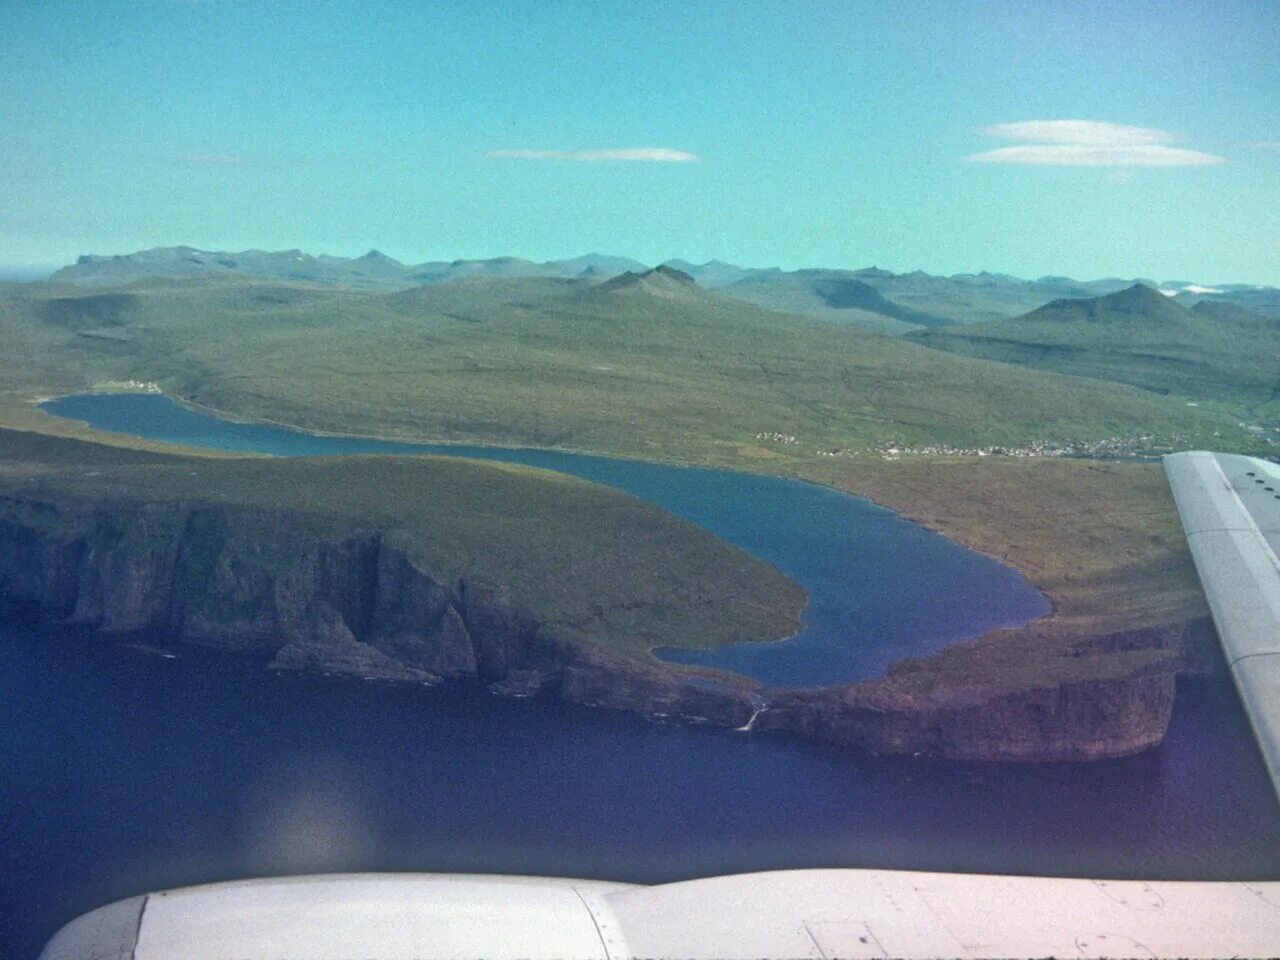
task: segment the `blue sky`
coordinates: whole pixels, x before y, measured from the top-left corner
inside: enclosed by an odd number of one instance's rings
[[[779,2],[360,2],[312,0],[174,0],[77,2],[0,0],[7,41],[0,63],[0,264],[42,264],[179,242],[212,249],[289,248],[354,256],[374,247],[406,261],[504,255],[546,259],[599,250],[646,260],[719,258],[747,265],[880,267],[946,273],[986,269],[1024,275],[1122,276],[1280,284],[1280,9],[1272,2]]]

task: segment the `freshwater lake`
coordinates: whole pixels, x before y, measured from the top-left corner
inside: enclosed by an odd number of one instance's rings
[[[31,957],[58,925],[102,903],[154,889],[249,876],[351,870],[513,872],[655,882],[738,871],[794,867],[849,866],[1080,876],[1183,879],[1280,879],[1280,810],[1229,681],[1182,682],[1167,743],[1138,757],[1083,765],[1004,765],[878,759],[790,737],[648,722],[636,717],[561,705],[500,699],[471,688],[431,689],[269,673],[253,661],[180,646],[171,660],[9,610],[0,622],[0,956]],[[789,481],[559,454],[470,448],[466,453],[555,467],[629,490],[694,520],[785,570],[811,592],[799,660],[836,657],[847,677],[872,675],[895,657],[1041,614],[1044,599],[1015,574],[857,499]],[[224,423],[153,396],[64,398],[45,408],[109,429],[197,445],[303,454],[405,450],[405,446]],[[735,668],[798,683],[813,675],[781,661],[748,657]],[[954,585],[996,609],[971,611]],[[830,647],[842,617],[854,625],[837,648]],[[859,521],[836,527],[828,509]],[[762,519],[772,516],[774,533],[760,539]]]
[[[865,499],[796,480],[543,450],[420,444],[310,434],[290,429],[222,420],[153,394],[73,395],[42,404],[47,412],[88,423],[95,428],[197,447],[288,456],[355,454],[435,453],[514,462],[563,472],[626,491],[691,521],[774,565],[804,587],[810,597],[801,632],[780,643],[726,645],[713,650],[662,651],[664,659],[729,668],[775,685],[834,685],[882,675],[890,661],[933,652],[957,641],[976,637],[995,627],[1020,625],[1050,613],[1050,602],[1013,569],[964,548]]]

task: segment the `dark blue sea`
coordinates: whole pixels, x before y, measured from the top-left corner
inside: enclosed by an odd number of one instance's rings
[[[324,871],[375,870],[514,872],[654,882],[739,871],[794,867],[853,866],[1132,878],[1280,879],[1280,811],[1230,682],[1183,682],[1167,743],[1138,757],[1085,765],[1001,765],[879,759],[778,734],[746,734],[704,727],[656,724],[635,717],[541,702],[503,700],[466,686],[432,689],[270,673],[251,660],[180,646],[158,656],[161,638],[115,640],[41,620],[32,611],[0,610],[0,957],[31,958],[56,927],[94,906],[149,890],[241,877]],[[730,495],[677,494],[680,482],[661,473],[716,474],[637,465],[658,502],[687,516],[683,495],[715,531],[750,526],[754,513],[719,529],[706,519],[733,514]],[[802,579],[784,547],[769,543],[759,550],[811,590],[810,631],[822,581],[847,594],[867,591],[863,569],[885,561],[873,555],[850,567],[845,581]],[[917,560],[904,616],[939,602],[933,570]],[[993,595],[1029,598],[1021,616],[1035,615],[1037,594],[1016,578]],[[831,556],[845,556],[847,529],[828,528]],[[790,488],[833,495],[805,485],[768,480],[766,500]],[[809,528],[793,542],[808,556],[820,531]],[[599,468],[627,472],[628,463],[605,460]],[[144,432],[115,420],[114,429]]]

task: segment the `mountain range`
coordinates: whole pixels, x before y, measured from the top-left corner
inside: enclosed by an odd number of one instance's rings
[[[959,274],[947,277],[916,271],[900,274],[874,267],[853,270],[812,268],[790,271],[773,268],[746,268],[716,260],[695,264],[676,259],[662,264],[692,278],[700,287],[775,310],[803,314],[895,334],[948,325],[977,323],[1019,316],[1061,298],[1085,298],[1116,293],[1136,281],[1116,278],[1087,281],[1049,276],[1029,281],[999,273]],[[89,287],[116,286],[150,278],[217,275],[239,275],[383,292],[474,277],[579,279],[604,281],[624,273],[643,274],[649,265],[624,257],[593,254],[541,263],[515,257],[403,263],[374,249],[357,258],[307,254],[299,250],[214,252],[178,245],[113,256],[87,255],[52,275],[52,282]],[[1210,285],[1184,281],[1140,281],[1186,306],[1205,301],[1231,303],[1280,320],[1280,289],[1244,284]]]
[[[1259,315],[1228,301],[1201,299],[1189,306],[1144,284],[1135,284],[1119,291],[1095,298],[1059,299],[1019,317],[910,333],[907,339],[950,352],[1056,372],[1131,384],[1156,393],[1240,403],[1253,407],[1280,402],[1280,319]]]
[[[918,341],[766,308],[699,286],[688,273],[664,265],[607,278],[471,276],[384,292],[245,275],[229,270],[188,278],[155,277],[112,288],[83,289],[61,284],[10,285],[0,290],[0,382],[17,397],[75,391],[96,383],[142,382],[236,416],[282,422],[326,431],[582,450],[719,465],[782,463],[797,457],[845,456],[880,445],[963,450],[1089,443],[1123,435],[1210,437],[1215,429],[1238,432],[1235,419],[1129,386],[961,356]],[[823,288],[832,300],[886,308],[869,285]]]

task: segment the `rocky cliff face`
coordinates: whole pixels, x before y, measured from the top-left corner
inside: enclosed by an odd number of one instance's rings
[[[53,616],[115,634],[147,631],[185,642],[271,655],[273,667],[432,683],[458,678],[479,679],[501,693],[520,695],[548,692],[576,702],[741,726],[753,712],[749,683],[710,683],[659,663],[645,664],[555,636],[527,612],[516,609],[501,586],[438,578],[416,566],[404,551],[384,543],[376,532],[316,531],[309,518],[286,512],[231,509],[179,503],[69,507],[16,498],[0,498],[0,597],[35,604]]]
[[[856,744],[878,754],[916,754],[982,761],[1062,760],[1083,761],[1134,754],[1162,742],[1175,698],[1171,658],[1159,656],[1139,659],[1127,669],[1079,681],[1035,684],[1011,691],[936,684],[922,695],[890,678],[845,687],[785,693],[775,698],[758,718],[754,728],[795,730],[822,740]]]
[[[57,504],[26,497],[0,498],[0,596],[37,605],[55,617],[92,626],[106,633],[154,632],[176,640],[270,655],[273,667],[432,683],[451,678],[476,678],[503,695],[545,694],[572,702],[741,727],[754,717],[753,729],[786,730],[883,754],[920,754],[989,760],[1085,760],[1129,754],[1161,742],[1173,700],[1174,654],[1160,652],[1097,652],[1102,668],[1086,680],[1032,682],[1010,691],[947,679],[945,671],[901,674],[847,687],[791,691],[766,691],[744,678],[714,678],[665,663],[624,658],[594,645],[560,638],[530,611],[518,610],[500,586],[439,578],[417,566],[405,551],[384,542],[376,531],[339,529],[304,514],[183,503]]]
[[[1207,614],[1171,624],[1100,634],[1091,638],[1089,642],[1080,648],[1081,652],[1112,653],[1145,650],[1158,650],[1167,651],[1175,656],[1178,675],[1190,676],[1229,677],[1229,671],[1211,615]]]

